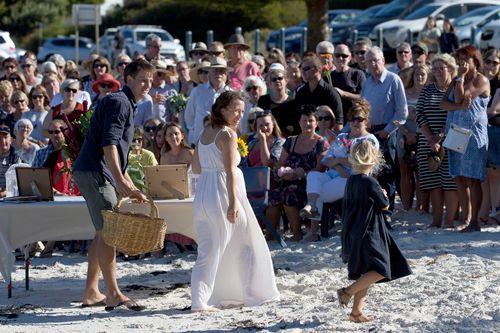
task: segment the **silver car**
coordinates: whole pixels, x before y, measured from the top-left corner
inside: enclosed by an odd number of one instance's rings
[[[39,48],[38,51],[37,57],[40,62],[46,61],[54,54],[59,54],[63,56],[66,60],[71,60],[75,61],[76,57],[75,38],[73,35],[68,37],[55,37],[47,38]],[[95,46],[91,39],[84,37],[79,37],[79,54],[78,59],[79,63],[88,58],[92,50]]]

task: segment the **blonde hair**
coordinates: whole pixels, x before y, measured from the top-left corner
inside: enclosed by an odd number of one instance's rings
[[[448,68],[450,74],[452,78],[456,76],[457,74],[457,69],[458,67],[456,61],[454,57],[446,53],[442,54],[439,53],[435,55],[434,56],[432,60],[432,67],[438,61],[440,61],[444,63]]]
[[[355,174],[359,174],[361,173],[371,175],[376,174],[384,165],[383,155],[379,150],[370,140],[366,139],[359,142],[352,146],[348,158],[349,163],[350,163]]]

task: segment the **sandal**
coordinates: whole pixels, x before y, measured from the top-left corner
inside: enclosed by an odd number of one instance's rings
[[[365,316],[363,313],[355,314],[351,312],[349,315],[349,320],[356,323],[363,323],[372,321],[375,319],[371,316]]]
[[[470,223],[468,226],[461,230],[460,231],[461,233],[476,232],[480,232],[481,230],[481,228],[479,224],[477,223]]]
[[[342,310],[344,310],[348,307],[350,300],[352,296],[351,294],[347,293],[346,288],[342,288],[337,290],[337,295],[340,306]]]
[[[313,218],[314,217],[318,217],[319,215],[319,213],[317,207],[313,206],[310,204],[306,204],[299,212],[299,216],[303,219]]]

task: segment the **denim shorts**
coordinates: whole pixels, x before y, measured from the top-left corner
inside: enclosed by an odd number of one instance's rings
[[[115,189],[111,183],[103,176],[102,172],[94,171],[76,171],[73,173],[73,177],[81,193],[85,199],[91,218],[96,230],[99,231],[103,229],[103,223],[102,210],[111,210],[117,203],[117,198]]]

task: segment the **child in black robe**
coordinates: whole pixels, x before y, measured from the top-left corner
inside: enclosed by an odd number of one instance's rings
[[[354,303],[348,319],[354,322],[366,322],[374,319],[362,313],[365,298],[369,287],[374,283],[390,281],[411,274],[411,270],[402,254],[387,229],[382,212],[388,208],[389,202],[386,194],[374,177],[370,177],[380,166],[383,157],[370,140],[365,140],[351,147],[349,159],[355,173],[348,179],[343,202],[342,253],[342,260],[348,264],[348,278],[356,281],[348,287],[339,289],[337,293],[340,304],[343,309],[347,309],[350,299],[354,296]]]

